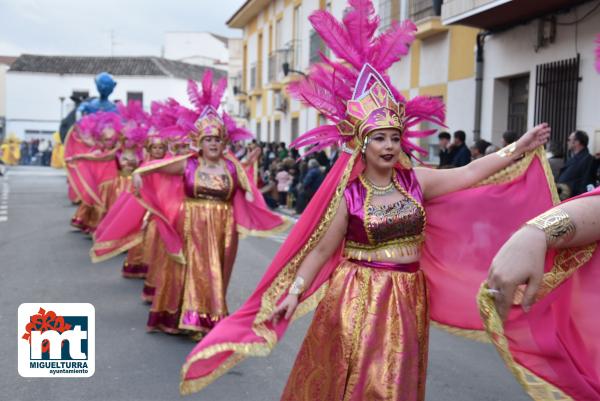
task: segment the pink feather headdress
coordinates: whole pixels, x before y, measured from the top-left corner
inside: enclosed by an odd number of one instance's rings
[[[100,111],[95,113],[84,115],[77,123],[81,132],[94,138],[94,140],[98,141],[102,139],[108,139],[113,142],[115,142],[119,139],[123,126],[119,114],[115,112],[108,112]]]
[[[125,148],[134,150],[141,160],[142,150],[146,142],[151,125],[150,115],[144,111],[141,102],[137,101],[132,101],[125,105],[122,103],[117,103],[117,108],[123,122],[122,134],[123,136],[123,144]]]
[[[226,141],[230,141],[234,142],[254,137],[248,130],[237,126],[234,119],[224,112],[220,115],[218,111],[227,86],[227,82],[226,78],[222,78],[215,83],[213,80],[213,75],[212,70],[208,69],[204,74],[201,83],[201,90],[195,81],[189,80],[187,91],[190,101],[196,110],[192,110],[181,108],[179,115],[179,124],[190,133],[198,141],[207,136],[219,136]]]
[[[379,35],[375,35],[380,21],[370,0],[349,0],[349,8],[341,22],[328,12],[321,10],[314,12],[309,19],[315,30],[339,61],[334,61],[321,53],[321,62],[311,66],[308,77],[292,83],[288,86],[288,92],[303,103],[315,108],[332,123],[314,128],[301,136],[291,144],[295,147],[311,147],[309,154],[340,142],[349,143],[353,141],[355,146],[363,146],[366,138],[373,129],[391,127],[402,131],[402,149],[410,156],[414,150],[426,155],[425,150],[412,143],[409,139],[432,135],[436,130],[415,130],[415,126],[425,120],[443,126],[445,115],[443,103],[437,99],[420,96],[407,101],[391,83],[387,71],[392,65],[407,54],[417,27],[410,21],[394,22],[390,28]]]

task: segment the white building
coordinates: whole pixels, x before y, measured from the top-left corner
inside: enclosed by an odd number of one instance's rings
[[[225,108],[228,113],[238,117],[240,113],[238,105],[234,98],[233,87],[239,85],[242,67],[242,38],[230,38],[207,32],[167,32],[164,37],[164,43],[163,54],[165,58],[222,70],[228,74],[228,88],[224,97]]]
[[[73,103],[68,99],[73,95],[98,96],[93,78],[102,71],[110,72],[118,83],[110,99],[116,101],[140,100],[147,111],[153,100],[164,100],[171,97],[184,104],[189,106],[186,88],[188,79],[200,80],[206,67],[155,57],[82,57],[22,55],[12,65],[6,74],[6,133],[14,133],[20,138],[28,139],[38,137],[47,137],[57,130],[61,119],[73,109]],[[214,70],[217,77],[226,75],[222,70]]]
[[[566,137],[575,129],[585,130],[590,136],[590,152],[600,152],[600,115],[598,105],[598,94],[600,90],[600,75],[594,69],[594,52],[596,35],[600,32],[600,6],[597,1],[565,0],[545,1],[511,0],[444,0],[442,15],[444,24],[461,24],[481,29],[480,49],[483,57],[482,65],[481,128],[481,138],[499,144],[501,135],[506,130],[522,131],[540,122],[549,122],[552,128],[552,141],[566,149]]]
[[[6,81],[6,73],[10,67],[10,66],[18,57],[4,56],[0,56],[0,141],[1,143],[5,133],[6,105],[5,103]]]

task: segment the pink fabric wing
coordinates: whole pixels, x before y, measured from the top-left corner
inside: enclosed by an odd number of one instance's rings
[[[427,277],[431,301],[430,308],[430,315],[433,320],[444,325],[470,330],[483,330],[475,295],[485,279],[493,257],[510,236],[526,221],[553,206],[553,200],[544,169],[537,155],[524,175],[511,182],[468,189],[431,199],[424,204],[427,214],[426,238],[421,261],[421,266]]]

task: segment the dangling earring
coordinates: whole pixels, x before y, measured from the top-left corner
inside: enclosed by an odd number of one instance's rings
[[[366,148],[368,144],[369,140],[369,137],[368,137],[364,139],[363,144],[361,150],[361,152],[364,158],[366,152]]]

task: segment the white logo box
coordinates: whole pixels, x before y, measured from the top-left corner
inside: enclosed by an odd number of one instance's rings
[[[88,303],[22,303],[18,309],[18,372],[23,377],[91,377],[95,371],[95,309],[93,305]],[[31,316],[37,315],[41,307],[47,313],[51,311],[58,316],[67,317],[87,317],[87,330],[74,324],[68,331],[60,332],[53,330],[47,331],[43,333],[32,331],[31,336],[31,343],[22,336],[27,333],[26,327],[30,322]],[[50,340],[49,359],[41,360],[41,349],[32,349],[35,344],[40,344],[44,340]],[[62,341],[69,341],[68,359],[61,359],[62,349],[60,345]],[[83,340],[87,340],[87,354],[82,351]]]

